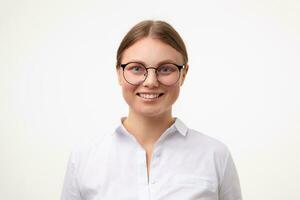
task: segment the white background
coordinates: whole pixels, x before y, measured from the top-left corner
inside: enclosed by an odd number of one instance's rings
[[[216,138],[227,144],[232,153],[239,173],[244,199],[255,200],[293,200],[300,199],[299,185],[300,171],[300,96],[299,92],[300,80],[300,4],[298,0],[200,1],[103,1],[89,0],[81,1],[53,0],[49,1],[31,0],[20,1],[14,0],[1,0],[0,8],[0,199],[11,200],[50,200],[59,199],[68,158],[71,148],[80,141],[89,139],[108,132],[112,132],[121,117],[127,114],[127,106],[123,100],[115,73],[115,61],[116,51],[122,38],[131,27],[141,20],[148,19],[166,20],[181,34],[186,43],[190,60],[190,70],[180,96],[174,108],[174,113],[190,127]]]

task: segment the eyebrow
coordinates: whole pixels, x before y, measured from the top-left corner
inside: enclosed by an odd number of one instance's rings
[[[173,60],[169,59],[164,59],[166,60],[163,60],[157,63],[156,65],[159,66],[159,65],[169,63],[175,64],[177,63]],[[143,61],[138,59],[134,59],[127,62],[127,63],[131,62],[135,62],[140,63],[144,65],[145,65],[147,64]]]

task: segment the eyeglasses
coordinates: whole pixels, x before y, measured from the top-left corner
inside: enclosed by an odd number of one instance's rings
[[[129,83],[133,85],[139,85],[145,81],[148,75],[148,70],[150,69],[154,69],[155,71],[156,77],[159,82],[164,85],[169,86],[170,86],[176,83],[179,79],[181,70],[186,66],[184,65],[179,65],[172,63],[168,63],[162,64],[158,67],[157,68],[151,67],[146,68],[142,63],[136,62],[130,62],[125,64],[121,64],[120,66],[123,70],[123,76],[125,80]]]

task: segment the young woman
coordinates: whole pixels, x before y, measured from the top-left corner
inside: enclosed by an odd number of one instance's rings
[[[242,200],[238,175],[229,150],[224,144],[213,138],[189,128],[178,118],[172,117],[172,107],[178,97],[180,89],[184,82],[189,68],[187,51],[183,41],[177,32],[166,21],[141,21],[129,31],[122,41],[117,52],[117,58],[116,71],[119,83],[122,88],[123,96],[129,107],[128,116],[121,118],[120,124],[112,133],[106,134],[100,139],[73,151],[70,158],[65,179],[61,200],[195,200]]]

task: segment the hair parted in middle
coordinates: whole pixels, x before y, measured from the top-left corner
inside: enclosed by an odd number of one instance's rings
[[[121,42],[117,51],[117,60],[116,67],[119,68],[121,63],[122,56],[124,51],[131,46],[136,42],[144,38],[149,37],[154,38],[152,39],[157,39],[168,45],[169,45],[178,51],[183,57],[184,64],[188,64],[188,56],[185,44],[181,37],[178,33],[171,25],[164,21],[156,20],[144,20],[133,26],[125,36]]]

